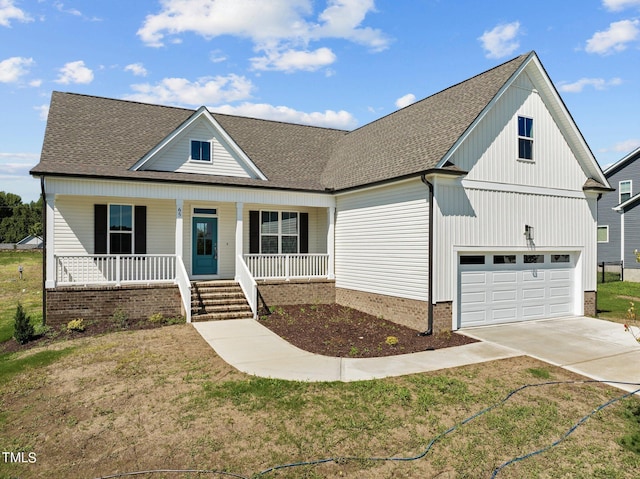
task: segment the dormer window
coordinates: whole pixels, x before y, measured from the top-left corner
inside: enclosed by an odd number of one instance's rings
[[[524,160],[533,160],[533,118],[518,116],[518,158]]]
[[[623,203],[632,197],[632,181],[630,180],[619,181],[619,203]]]
[[[211,143],[208,141],[191,140],[191,153],[190,160],[195,161],[200,161],[211,162]]]

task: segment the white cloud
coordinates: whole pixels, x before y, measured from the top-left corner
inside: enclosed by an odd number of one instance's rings
[[[11,83],[18,82],[22,77],[28,73],[28,68],[35,63],[32,58],[16,57],[12,57],[0,62],[0,83]]]
[[[158,103],[162,104],[200,106],[204,104],[216,104],[244,100],[250,97],[253,86],[251,81],[242,76],[232,74],[227,76],[203,77],[192,82],[183,78],[166,78],[154,85],[148,83],[131,85],[131,87],[136,93],[125,95],[125,99],[150,103]]]
[[[223,62],[227,60],[227,58],[221,50],[216,49],[210,52],[209,58],[212,63],[219,63]]]
[[[10,24],[11,20],[14,20],[22,22],[28,22],[33,20],[29,15],[19,8],[14,5],[14,0],[0,0],[0,25],[7,27],[11,26]]]
[[[37,111],[39,112],[39,119],[42,121],[46,121],[48,116],[49,110],[50,105],[48,103],[33,108]]]
[[[501,24],[489,31],[485,31],[482,36],[478,38],[481,41],[483,49],[485,49],[487,58],[500,58],[511,54],[519,48],[519,42],[515,39],[520,33],[520,22],[516,21],[508,24]]]
[[[35,153],[10,153],[0,152],[0,175],[7,177],[12,177],[28,175],[29,170],[35,166],[38,163],[40,155]]]
[[[634,7],[640,7],[640,0],[603,0],[603,5],[608,9],[612,11],[620,11],[627,8]]]
[[[617,86],[622,84],[622,80],[619,78],[612,78],[611,80],[607,80],[600,78],[582,78],[573,83],[559,83],[558,88],[560,92],[577,93],[582,92],[585,87],[590,86],[597,90],[604,90],[611,86]]]
[[[373,0],[327,0],[327,7],[314,18],[313,0],[163,0],[161,11],[157,14],[148,15],[137,33],[148,46],[159,47],[165,45],[165,37],[178,35],[190,31],[209,39],[223,35],[231,35],[251,39],[257,52],[266,52],[259,65],[275,69],[277,62],[269,60],[270,56],[283,56],[293,52],[306,54],[296,61],[285,58],[282,65],[285,71],[292,71],[298,63],[304,69],[309,69],[311,64],[326,63],[329,57],[327,48],[320,48],[311,53],[307,47],[310,42],[330,38],[344,39],[367,46],[374,51],[381,51],[388,47],[390,40],[380,30],[361,26],[367,14],[375,9]],[[313,59],[311,54],[322,57]]]
[[[399,98],[395,101],[395,104],[397,108],[403,108],[415,102],[416,101],[416,97],[413,93],[409,93]]]
[[[633,151],[640,146],[640,139],[629,139],[615,144],[612,148],[613,151],[623,153],[628,153]]]
[[[629,42],[636,40],[640,34],[640,30],[638,27],[640,24],[640,20],[624,20],[611,23],[608,30],[596,32],[591,39],[587,40],[586,51],[590,53],[595,53],[603,55],[624,50]]]
[[[289,73],[297,70],[310,71],[315,71],[322,67],[327,66],[335,62],[336,58],[335,54],[328,48],[323,47],[313,51],[302,51],[288,50],[283,52],[275,51],[267,52],[266,56],[251,58],[252,68],[256,70],[275,70],[289,72]]]
[[[85,65],[83,61],[75,61],[67,63],[61,68],[59,70],[60,73],[56,82],[63,84],[87,84],[92,82],[94,77],[93,71],[87,67]]]
[[[129,71],[134,74],[132,75],[139,76],[147,76],[148,72],[142,63],[133,63],[135,64],[130,64],[126,66],[125,65],[124,71]]]
[[[357,125],[357,121],[349,112],[342,110],[338,111],[326,110],[323,112],[315,112],[307,113],[284,106],[276,106],[260,103],[252,103],[246,102],[237,106],[225,105],[212,107],[211,110],[216,112],[271,120],[324,127],[342,129],[352,129]]]

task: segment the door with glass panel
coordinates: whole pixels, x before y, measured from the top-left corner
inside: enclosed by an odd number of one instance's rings
[[[195,275],[210,275],[218,273],[218,248],[217,239],[218,235],[217,226],[217,218],[195,217],[193,219],[192,248],[192,273]]]

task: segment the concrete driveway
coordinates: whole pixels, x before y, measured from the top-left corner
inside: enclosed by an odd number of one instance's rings
[[[630,333],[625,332],[622,324],[586,317],[564,318],[523,322],[464,329],[461,333],[474,338],[500,346],[510,348],[521,353],[561,367],[592,379],[633,383],[638,385],[610,384],[629,392],[640,388],[640,344],[636,342]]]

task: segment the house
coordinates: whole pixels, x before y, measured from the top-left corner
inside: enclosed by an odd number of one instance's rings
[[[609,189],[607,180],[538,58],[532,51],[350,132],[213,113],[204,107],[192,110],[57,92],[53,92],[40,163],[30,173],[41,178],[46,205],[46,313],[48,322],[111,313],[117,307],[138,315],[182,309],[190,320],[192,295],[208,280],[230,280],[240,285],[255,317],[261,304],[334,301],[429,333],[479,325],[595,313],[596,279],[596,213],[598,196]],[[215,306],[232,312],[232,304]]]
[[[640,206],[640,147],[606,169],[604,173],[611,186],[615,189],[616,194],[604,195],[598,202],[598,261],[607,263],[614,262],[622,262],[625,280],[640,282]]]
[[[19,248],[30,249],[30,248],[37,249],[41,249],[43,246],[43,240],[41,236],[33,235],[29,235],[16,243]]]

